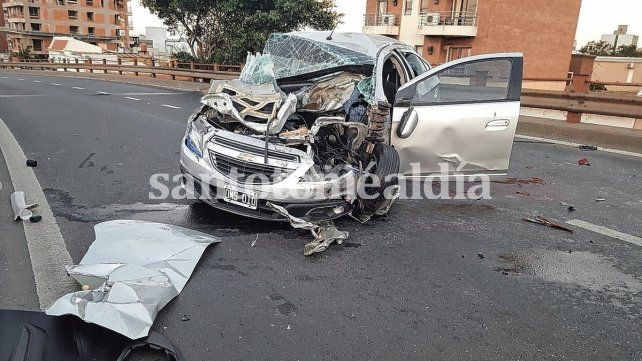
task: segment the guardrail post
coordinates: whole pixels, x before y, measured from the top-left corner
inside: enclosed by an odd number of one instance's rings
[[[137,67],[138,63],[138,59],[134,59],[134,66]],[[134,73],[137,78],[139,76],[139,72],[137,71],[134,72]]]
[[[155,66],[155,61],[153,58],[151,61],[151,67],[154,68]],[[153,69],[151,73],[152,78],[156,78],[156,74]]]
[[[75,60],[76,65],[77,64],[79,64],[79,60],[77,57]],[[80,67],[78,66],[76,70],[78,72],[80,72]]]
[[[122,70],[120,68],[122,65],[122,59],[118,58],[117,60],[118,68],[119,66],[118,74],[121,75],[123,74]]]
[[[67,68],[68,67],[64,66],[64,64],[68,63],[67,62],[65,58],[63,58],[63,70],[65,72],[67,72]]]
[[[107,61],[106,59],[102,59],[102,64],[105,66],[107,65]],[[104,70],[104,74],[107,74],[108,72],[109,71],[105,68]]]
[[[93,73],[93,62],[91,58],[88,59],[89,67],[89,72],[92,73]]]

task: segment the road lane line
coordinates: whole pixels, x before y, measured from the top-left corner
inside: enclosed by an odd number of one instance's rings
[[[173,109],[181,109],[181,107],[170,105],[166,104],[162,104],[161,106]]]
[[[32,82],[37,83],[41,83],[43,82],[39,80],[35,80]]]
[[[141,99],[133,97],[129,97],[127,96],[123,98],[136,101],[140,101]]]
[[[111,93],[101,91],[97,91],[97,94],[106,95],[111,95]]]
[[[603,226],[593,224],[579,220],[572,220],[567,222],[567,224],[573,225],[593,232],[626,242],[642,247],[642,238],[624,233],[614,230],[608,228]]]
[[[10,78],[6,76],[4,76],[0,78],[4,79],[8,79]]]
[[[148,92],[150,93],[144,92],[131,92],[129,93],[114,93],[114,95],[131,96],[146,96],[167,95],[179,95],[183,93],[169,92]]]
[[[58,83],[51,83],[51,85],[58,86],[62,86],[62,84]]]
[[[26,80],[23,78],[17,78],[17,80],[22,81]]]
[[[65,266],[74,264],[67,249],[56,220],[32,168],[25,167],[26,157],[19,144],[2,119],[0,119],[0,146],[15,190],[25,192],[27,202],[40,204],[35,212],[43,217],[40,223],[23,222],[30,257],[40,306],[43,310],[60,297],[76,289],[75,282],[67,275]]]
[[[74,88],[72,89],[80,90],[84,90],[85,88],[75,86],[71,88]]]
[[[41,94],[16,94],[14,95],[0,95],[0,98],[13,98],[32,97],[47,97],[51,95]]]

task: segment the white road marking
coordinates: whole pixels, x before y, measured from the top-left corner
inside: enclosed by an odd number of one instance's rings
[[[10,78],[6,76],[4,76],[0,78],[4,79],[8,79]]]
[[[75,86],[71,88],[73,88],[74,89],[79,90],[83,90],[86,88],[78,87]]]
[[[13,98],[32,97],[47,97],[51,95],[39,94],[28,94],[20,95],[22,94],[18,94],[14,95],[0,95],[0,98]]]
[[[23,222],[30,257],[40,306],[43,310],[60,297],[76,289],[75,282],[67,275],[65,266],[74,264],[67,249],[59,228],[38,180],[31,168],[25,166],[26,157],[17,141],[4,122],[0,118],[0,146],[15,190],[25,192],[28,203],[36,203],[40,205],[35,211],[44,218],[40,223]]]
[[[98,94],[107,95],[111,95],[111,93],[101,91],[97,91]]]
[[[140,101],[141,99],[133,97],[129,97],[127,96],[123,98],[136,101]]]
[[[17,80],[22,81],[26,80],[23,78],[17,78]]]
[[[568,146],[576,148],[582,144],[544,138],[522,135],[515,135],[516,138],[520,138],[524,139],[537,141],[555,144]],[[598,150],[601,151],[618,154],[636,157],[641,157],[642,159],[642,154],[631,152],[607,148],[598,147]]]
[[[161,106],[173,109],[181,109],[181,107],[170,105],[166,104],[162,104]]]
[[[43,82],[39,80],[35,80],[32,82],[37,83],[41,83]]]
[[[51,85],[58,86],[62,86],[62,84],[58,83],[51,83]]]
[[[642,247],[642,238],[624,233],[614,230],[610,229],[606,227],[593,224],[579,220],[572,220],[567,222],[569,224],[600,234],[616,239],[623,241]]]
[[[114,95],[131,96],[146,96],[167,95],[178,95],[182,93],[170,92],[148,92],[150,93],[144,92],[131,92],[129,93],[114,93]]]

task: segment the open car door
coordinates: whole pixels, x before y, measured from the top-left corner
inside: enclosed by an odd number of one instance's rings
[[[400,172],[408,178],[422,178],[439,176],[441,171],[440,164],[447,164],[448,173],[469,176],[488,175],[494,178],[507,175],[514,137],[520,112],[520,99],[523,69],[523,54],[491,54],[460,59],[432,69],[402,86],[396,94],[393,116],[391,142],[399,153],[401,161]]]

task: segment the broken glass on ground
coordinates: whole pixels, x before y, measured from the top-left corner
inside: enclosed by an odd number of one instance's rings
[[[67,273],[73,278],[86,290],[65,295],[48,308],[46,313],[53,316],[74,315],[89,323],[93,323],[112,330],[132,339],[137,339],[147,336],[158,312],[182,291],[206,248],[211,244],[220,242],[219,238],[185,228],[163,224],[128,220],[118,220],[99,224],[95,226],[96,239],[78,266],[67,266]]]

